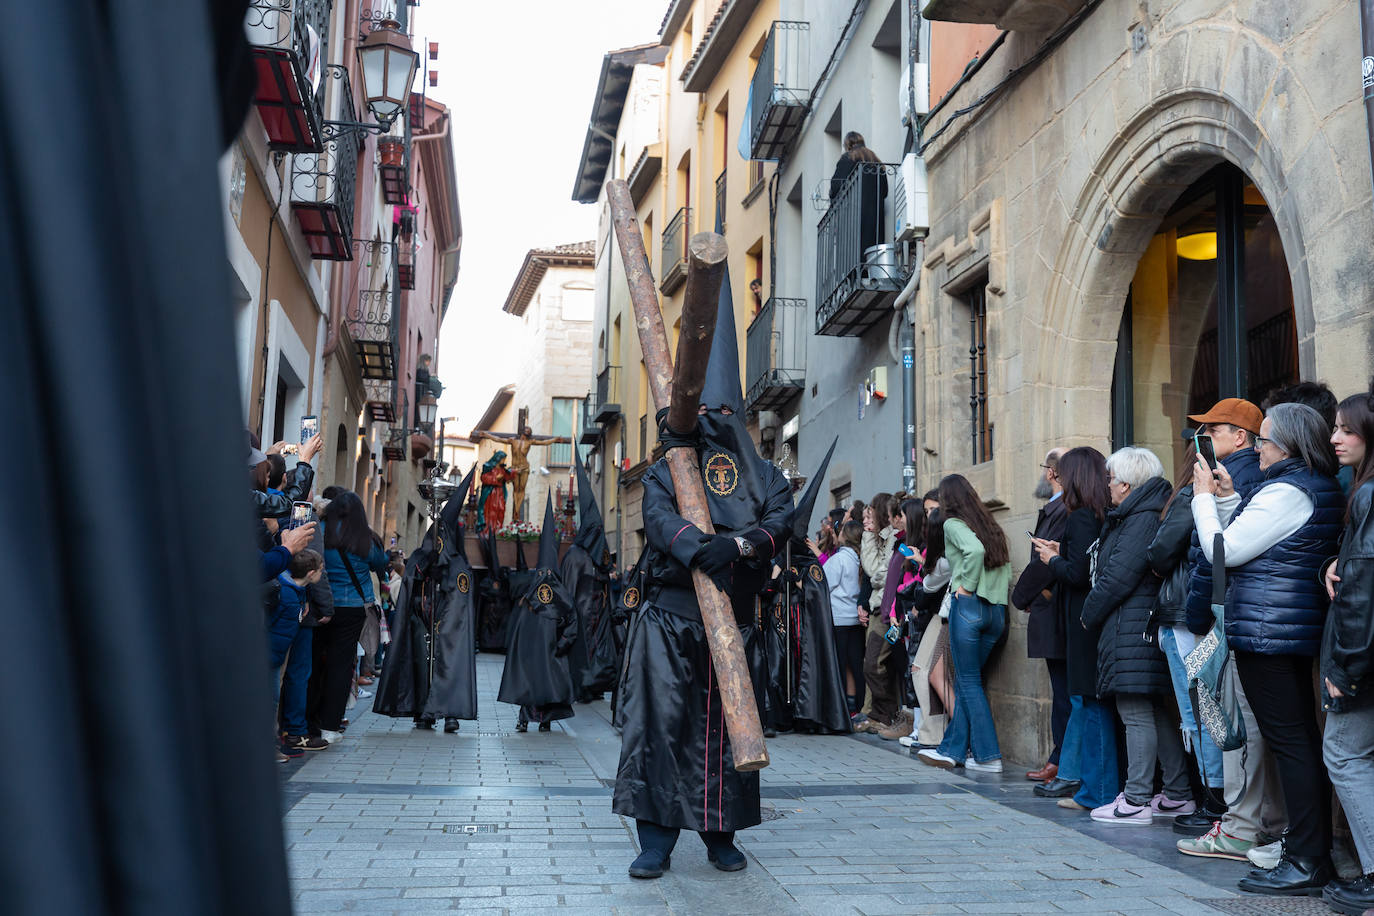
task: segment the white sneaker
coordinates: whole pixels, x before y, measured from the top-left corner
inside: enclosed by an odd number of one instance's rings
[[[1267,845],[1254,847],[1247,851],[1246,856],[1250,863],[1258,868],[1268,870],[1275,868],[1280,860],[1283,849],[1283,844],[1281,839]]]
[[[901,746],[909,748],[915,746],[917,743],[917,738],[914,733],[910,735],[903,736],[898,739]]]
[[[937,750],[933,749],[924,749],[917,752],[917,758],[922,762],[928,765],[944,769],[952,769],[960,765],[959,761],[941,753]]]
[[[1001,758],[985,763],[979,763],[974,758],[970,757],[965,760],[965,769],[970,771],[992,773],[1000,773],[1004,770]]]
[[[337,744],[342,741],[344,736],[342,732],[326,730],[321,729],[320,737],[331,745]]]
[[[359,699],[365,699],[373,697],[374,693],[372,691],[359,687],[357,695]]]

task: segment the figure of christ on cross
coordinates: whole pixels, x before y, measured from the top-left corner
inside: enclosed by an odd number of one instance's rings
[[[531,446],[559,443],[572,443],[571,437],[561,436],[534,436],[530,427],[524,426],[518,434],[499,434],[484,430],[475,430],[469,438],[475,443],[485,439],[506,444],[510,450],[510,479],[512,483],[511,516],[511,523],[523,521],[523,503],[530,470],[528,455]]]

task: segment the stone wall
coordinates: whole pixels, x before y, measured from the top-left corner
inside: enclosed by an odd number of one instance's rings
[[[1038,508],[1030,495],[1043,453],[1054,444],[1109,447],[1111,383],[1121,311],[1135,269],[1160,221],[1180,192],[1216,163],[1227,160],[1244,170],[1272,207],[1291,274],[1303,377],[1326,379],[1340,395],[1364,386],[1374,352],[1369,246],[1374,234],[1368,142],[1358,79],[1359,25],[1355,6],[1328,0],[1297,4],[1211,0],[1127,3],[1107,0],[1059,46],[969,117],[957,121],[927,152],[933,222],[922,273],[917,333],[924,360],[919,438],[927,450],[920,478],[963,472],[996,507],[1021,567],[1026,558],[1024,533]],[[1048,751],[1049,687],[1041,662],[1025,660],[1024,614],[1012,610],[1013,631],[989,678],[1004,753],[1014,761],[1040,762]],[[997,447],[992,461],[969,466],[967,287],[987,282],[990,408]],[[1040,38],[1015,33],[934,120],[928,135],[1036,52]]]

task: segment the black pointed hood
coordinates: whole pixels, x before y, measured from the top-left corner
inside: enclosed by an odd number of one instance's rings
[[[744,413],[744,400],[741,382],[736,322],[728,266],[723,276],[715,327],[708,363],[707,373],[700,400],[712,412],[718,411],[722,407],[728,407],[737,417]]]
[[[448,537],[456,538],[462,536],[463,530],[463,511],[469,495],[475,474],[476,465],[474,464],[445,504],[440,513],[440,519]]]
[[[559,536],[556,525],[556,519],[552,499],[551,491],[546,498],[546,509],[540,536],[538,553],[536,563],[536,569],[554,570],[558,568],[558,558]]]
[[[809,522],[818,496],[825,484],[828,467],[838,442],[838,436],[833,441],[820,466],[811,479],[794,509],[791,524],[793,536],[804,541],[808,535]]]
[[[603,519],[596,501],[592,485],[581,461],[575,460],[575,464],[579,509],[579,527],[574,543],[586,552],[594,565],[600,568],[609,565],[609,553]]]

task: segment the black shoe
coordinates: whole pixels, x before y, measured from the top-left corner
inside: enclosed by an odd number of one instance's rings
[[[730,872],[742,870],[747,866],[747,858],[732,844],[716,848],[708,848],[707,853],[708,861],[719,870]]]
[[[517,720],[515,728],[516,732],[524,733],[528,731],[528,721],[522,718]]]
[[[288,742],[283,742],[279,744],[279,751],[287,757],[293,759],[298,758],[304,755],[305,749],[298,745]]]
[[[658,849],[649,849],[641,853],[631,864],[628,871],[630,877],[644,879],[652,879],[661,877],[664,872],[670,869],[671,861],[671,856]]]
[[[445,733],[457,733],[460,729],[460,721],[455,718],[447,718],[443,729]]]
[[[540,723],[538,727],[539,732],[551,732],[551,722],[546,721]]]
[[[770,727],[766,727],[763,734],[765,738],[774,738],[777,736],[777,732],[774,728]]]
[[[435,720],[431,719],[420,719],[414,721],[414,728],[419,729],[432,730],[435,726]]]
[[[298,736],[286,736],[283,744],[302,750],[316,751],[328,749],[330,747],[329,743],[320,737]]]
[[[1323,900],[1328,907],[1340,913],[1358,916],[1369,909],[1374,909],[1374,875],[1364,875],[1349,881],[1333,879],[1326,887],[1323,893]]]
[[[1072,780],[1056,777],[1046,782],[1034,786],[1032,791],[1036,797],[1051,798],[1071,797],[1080,789],[1082,784],[1080,780]]]
[[[1335,876],[1328,856],[1316,857],[1296,856],[1285,853],[1275,868],[1269,870],[1254,869],[1238,882],[1238,887],[1245,892],[1270,895],[1309,896],[1321,896],[1323,889]]]
[[[1196,837],[1205,835],[1210,832],[1215,824],[1224,816],[1224,812],[1220,814],[1205,809],[1201,809],[1190,814],[1179,815],[1173,818],[1173,831],[1177,834]]]

